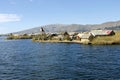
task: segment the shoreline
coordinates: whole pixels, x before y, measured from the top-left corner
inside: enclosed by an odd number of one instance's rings
[[[103,43],[105,42],[101,43],[102,42],[98,43],[100,42],[93,44],[95,43],[89,42],[83,42],[75,40],[71,41],[65,41],[67,40],[63,41],[53,40],[45,40],[47,41],[43,40],[37,40],[35,41],[31,40],[34,42],[47,43],[74,43],[79,44],[92,45],[120,45],[120,43],[114,42],[108,42],[110,41]]]
[[[74,40],[70,41],[66,40],[59,41],[61,40],[33,40],[31,39],[32,42],[36,42],[45,43],[74,43],[78,44],[91,45],[120,45],[120,42],[118,41],[101,41],[99,40],[95,42],[94,41],[84,42],[83,42],[79,40]],[[23,39],[5,39],[8,40],[25,40]]]
[[[36,41],[31,40],[34,42],[47,43],[70,43],[83,44],[88,45],[92,45],[91,42],[82,42],[77,40],[69,41],[65,40],[63,41],[53,40],[45,40],[47,41],[43,40],[34,40]]]
[[[64,40],[64,41],[52,40],[32,40],[33,42],[37,42],[50,43],[77,43],[82,44],[82,42],[80,41],[75,41],[77,40],[70,41]]]
[[[63,40],[65,41],[52,40],[45,40],[47,41],[41,40],[37,40],[35,41],[31,40],[34,42],[47,43],[73,43],[78,44],[91,45],[95,45],[90,42],[82,42],[77,40],[69,41]]]

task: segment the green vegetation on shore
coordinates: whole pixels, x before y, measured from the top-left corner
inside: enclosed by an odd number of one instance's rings
[[[68,33],[66,32],[64,33],[59,35],[57,34],[41,34],[35,35],[32,39],[32,41],[38,41],[41,42],[39,41],[44,42],[50,41],[48,42],[52,42],[56,41],[54,42],[67,41],[71,41],[71,39]]]

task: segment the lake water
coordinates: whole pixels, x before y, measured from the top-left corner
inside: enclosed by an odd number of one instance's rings
[[[101,46],[83,45],[79,44],[61,43],[43,43],[33,42],[30,40],[4,40],[3,37],[0,37],[0,80],[120,80],[120,45],[113,45]]]

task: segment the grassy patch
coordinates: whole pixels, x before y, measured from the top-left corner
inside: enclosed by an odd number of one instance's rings
[[[8,35],[7,40],[18,39],[32,39],[32,36],[9,36]]]

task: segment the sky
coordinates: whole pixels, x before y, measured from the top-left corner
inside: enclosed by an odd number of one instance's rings
[[[1,0],[0,3],[0,34],[15,32],[23,30],[40,26],[44,25],[53,24],[98,24],[111,21],[116,21],[120,20],[120,0]]]

